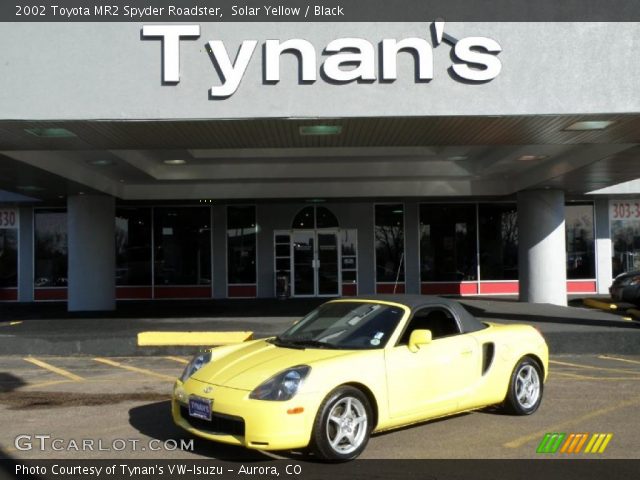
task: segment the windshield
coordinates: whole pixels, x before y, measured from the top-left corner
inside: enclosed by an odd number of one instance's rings
[[[404,312],[402,308],[382,304],[351,301],[347,302],[334,302],[325,304],[313,311],[281,335],[275,338],[273,342],[281,346],[299,348],[374,349],[383,348],[394,331],[402,317]]]

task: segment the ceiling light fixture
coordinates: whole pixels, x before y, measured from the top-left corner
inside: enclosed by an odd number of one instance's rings
[[[183,165],[187,163],[186,160],[180,159],[166,159],[168,160],[163,160],[163,163],[169,165]]]
[[[447,157],[447,160],[452,161],[462,161],[467,159],[468,157],[464,155],[455,155]]]
[[[332,135],[336,135],[340,134],[342,130],[342,126],[338,125],[308,125],[306,126],[300,126],[299,131],[300,135],[306,136],[311,135],[321,136]]]
[[[110,159],[97,159],[89,161],[89,163],[95,166],[106,166],[113,165],[114,161]]]
[[[548,158],[548,156],[543,155],[539,155],[525,154],[517,158],[518,161],[531,161],[542,160]]]
[[[16,188],[22,191],[33,192],[43,191],[45,189],[44,188],[32,185],[24,185],[22,186],[17,186]]]
[[[615,122],[611,120],[590,120],[588,121],[581,121],[575,122],[565,128],[566,131],[582,131],[597,130],[601,130],[605,129]]]
[[[38,137],[45,138],[66,138],[77,137],[74,133],[64,128],[29,128],[24,130],[25,132]]]

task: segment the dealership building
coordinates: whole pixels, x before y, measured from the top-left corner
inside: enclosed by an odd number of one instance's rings
[[[511,295],[530,302],[566,304],[568,294],[606,294],[615,274],[640,267],[640,110],[640,29],[637,23],[124,23],[5,23],[0,31],[3,71],[0,87],[0,302],[68,301],[69,311],[114,310],[117,300],[327,297],[393,292],[469,295]]]

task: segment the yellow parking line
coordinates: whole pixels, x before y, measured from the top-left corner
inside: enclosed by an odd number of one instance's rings
[[[54,385],[66,383],[70,383],[72,381],[70,380],[54,380],[56,381],[51,381],[38,383],[30,384],[21,387],[21,389],[32,388],[40,388],[42,387]]]
[[[178,357],[170,356],[166,356],[163,358],[170,360],[183,364],[188,364],[189,362],[188,360]]]
[[[32,357],[25,357],[24,360],[28,362],[33,364],[74,381],[83,381],[84,378],[68,371],[52,365],[46,362],[37,359]]]
[[[609,360],[613,360],[623,362],[640,365],[640,361],[633,360],[620,358],[606,355],[599,355],[598,358],[603,359]]]
[[[104,358],[97,357],[93,359],[94,361],[120,368],[130,371],[160,378],[167,380],[175,381],[177,377],[162,374],[154,372],[149,370],[127,365]]]
[[[580,425],[590,419],[602,416],[617,410],[640,404],[640,397],[636,397],[633,399],[621,402],[612,406],[596,410],[589,413],[548,427],[544,429],[515,439],[504,444],[503,447],[510,448],[518,448],[532,441],[539,441],[540,437],[549,432],[554,432],[563,431],[575,425]]]
[[[627,370],[614,368],[600,367],[585,365],[571,363],[552,360],[549,360],[549,363],[577,368],[592,370],[605,371],[610,371],[619,373],[634,374],[640,374],[640,372],[638,372]]]
[[[608,381],[640,381],[640,377],[636,376],[622,377],[602,377],[588,376],[563,372],[555,371],[549,375],[552,376],[559,375],[578,380],[585,380]]]

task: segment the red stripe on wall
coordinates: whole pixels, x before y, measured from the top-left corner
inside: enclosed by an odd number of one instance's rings
[[[34,291],[34,301],[59,300],[67,300],[67,288],[35,288]]]
[[[152,299],[152,287],[148,286],[139,286],[135,287],[127,286],[121,286],[116,288],[116,297],[118,300],[137,299]]]
[[[394,284],[376,284],[376,294],[393,294],[395,289],[395,293],[405,293],[405,287],[404,283],[400,283],[396,285]]]
[[[342,284],[342,296],[356,296],[357,294],[357,284],[351,283],[347,284]]]
[[[421,293],[424,294],[438,295],[445,294],[470,295],[474,295],[478,293],[477,288],[477,283],[423,283],[421,286]]]
[[[154,292],[154,297],[160,299],[194,298],[211,298],[211,288],[208,286],[167,286],[165,287],[155,287]]]
[[[503,282],[480,282],[480,294],[517,294],[519,291],[519,281],[507,281]]]
[[[597,286],[595,281],[578,281],[572,280],[567,282],[567,293],[597,293]]]
[[[3,288],[1,289],[0,290],[0,301],[17,301],[18,297],[18,292],[17,288]]]
[[[228,285],[228,298],[248,297],[252,298],[257,296],[257,287],[254,285]]]

